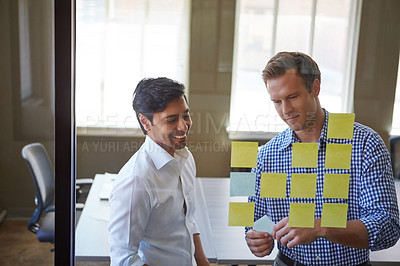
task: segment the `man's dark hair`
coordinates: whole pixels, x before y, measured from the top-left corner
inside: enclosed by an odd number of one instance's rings
[[[185,94],[185,88],[183,84],[165,77],[158,78],[146,78],[141,80],[138,84],[134,92],[133,101],[132,105],[141,128],[144,134],[147,135],[147,132],[144,128],[139,119],[139,114],[143,115],[150,120],[151,123],[153,123],[153,117],[154,113],[160,112],[164,110],[169,102],[176,99],[183,97],[187,101]]]
[[[262,73],[265,84],[267,83],[267,80],[279,77],[285,74],[289,70],[294,69],[298,75],[302,78],[304,84],[310,93],[312,86],[315,79],[321,81],[321,74],[317,64],[311,57],[303,53],[299,52],[280,52],[270,59]]]

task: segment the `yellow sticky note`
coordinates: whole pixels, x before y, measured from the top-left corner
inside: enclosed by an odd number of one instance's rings
[[[287,174],[285,173],[261,173],[260,190],[260,197],[265,198],[286,198],[286,192]]]
[[[317,167],[318,157],[318,143],[293,143],[292,158],[292,167],[300,167],[315,168]]]
[[[289,227],[301,227],[314,228],[315,205],[314,203],[292,203],[290,204],[289,217]]]
[[[249,168],[256,167],[257,163],[258,142],[248,142],[234,141],[232,142],[231,151],[231,167],[238,167]]]
[[[323,204],[323,205],[321,221],[321,227],[331,227],[346,228],[347,222],[347,218],[348,204],[326,203]]]
[[[330,112],[328,121],[327,138],[346,139],[352,139],[353,137],[353,131],[355,118],[355,114],[353,113],[331,113]]]
[[[317,174],[305,174],[293,173],[291,177],[291,184],[290,197],[295,198],[315,198],[316,196],[316,188]]]
[[[230,202],[229,205],[229,211],[228,226],[247,226],[252,227],[254,224],[254,213],[255,203],[253,202],[244,202],[246,203],[238,202]]]
[[[346,199],[348,198],[349,184],[350,175],[348,174],[325,174],[324,180],[323,191],[323,198],[341,198]]]
[[[352,144],[329,144],[328,142],[326,150],[325,167],[327,169],[350,169],[351,163]]]

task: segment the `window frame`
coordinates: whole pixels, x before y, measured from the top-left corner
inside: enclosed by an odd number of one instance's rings
[[[110,115],[105,113],[106,106],[104,102],[106,91],[104,87],[106,76],[104,69],[101,74],[101,78],[102,86],[100,90],[102,101],[103,102],[99,103],[101,111],[94,117],[87,115],[86,123],[82,120],[76,119],[78,136],[119,136],[124,135],[132,137],[143,137],[144,135],[140,128],[133,108],[130,113],[118,114],[117,113]],[[179,38],[179,42],[184,39],[186,43],[184,48],[181,53],[185,53],[186,55],[183,60],[176,60],[180,63],[183,63],[182,70],[179,75],[183,76],[178,80],[185,85],[187,98],[189,95],[189,87],[190,47],[190,30],[191,8],[191,4],[189,0],[182,0],[183,8],[186,13],[182,15],[183,23],[181,26],[184,30],[184,34],[180,33],[183,37]],[[145,22],[150,15],[149,10],[150,0],[144,0],[145,10]],[[112,6],[107,5],[106,13],[114,12]],[[146,39],[141,39],[141,47],[145,46]],[[144,66],[140,65],[141,72],[144,72]],[[101,56],[106,57],[104,49]],[[145,34],[143,28],[142,30],[142,38]],[[147,27],[149,24],[143,24],[142,27]],[[133,88],[135,88],[137,84],[132,84]],[[143,77],[147,77],[144,73]],[[80,90],[78,86],[76,90]],[[133,94],[133,89],[131,95]]]
[[[361,18],[362,4],[362,0],[350,1],[349,27],[346,56],[347,60],[345,70],[344,69],[343,90],[347,93],[343,96],[342,107],[343,112],[354,112],[354,89],[359,37]],[[230,139],[235,140],[248,140],[271,139],[282,131],[258,131],[250,130],[244,131],[234,130],[232,124],[227,126],[227,131]],[[240,0],[237,0],[236,4],[235,25],[234,51],[233,60],[232,82],[231,93],[231,102],[230,106],[231,110],[235,108],[234,103],[236,83],[238,44],[238,34],[240,15]],[[311,12],[312,16],[310,22],[310,30],[308,52],[311,56],[314,48],[313,43],[317,2],[319,0],[312,0],[312,8]],[[279,0],[274,0],[273,23],[271,52],[271,56],[276,53],[276,36],[279,4]],[[232,119],[232,114],[230,117],[230,122]]]

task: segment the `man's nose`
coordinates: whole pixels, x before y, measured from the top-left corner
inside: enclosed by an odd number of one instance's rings
[[[182,118],[180,118],[178,124],[177,129],[180,131],[187,131],[189,127],[189,125],[187,121],[186,121]]]
[[[290,103],[286,101],[283,101],[282,104],[282,113],[286,115],[286,114],[290,114],[292,111],[292,107]]]

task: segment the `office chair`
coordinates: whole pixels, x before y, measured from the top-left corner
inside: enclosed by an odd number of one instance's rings
[[[51,205],[54,199],[55,189],[55,180],[53,167],[45,147],[40,143],[32,143],[23,147],[22,152],[22,156],[26,163],[31,174],[35,189],[35,203],[37,207],[34,212],[28,224],[28,230],[36,234],[37,238],[40,242],[49,242],[54,243],[54,237],[55,233],[54,226],[55,215],[54,213],[55,209],[53,205]],[[77,190],[80,190],[80,187],[85,184],[91,184],[94,179],[77,179]],[[77,205],[77,209],[83,209],[83,204]]]
[[[27,164],[32,177],[35,189],[35,205],[37,206],[28,224],[28,230],[36,234],[37,238],[40,242],[49,242],[54,243],[54,207],[52,204],[54,197],[54,170],[45,147],[39,143],[32,143],[23,147],[22,152],[22,156]],[[45,213],[40,224],[38,223],[44,211]]]

